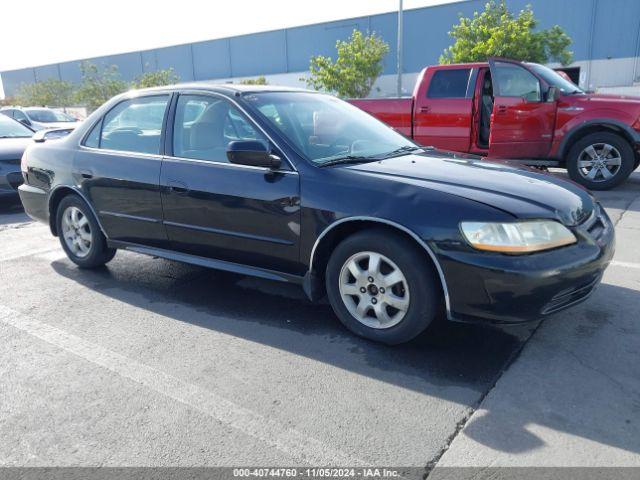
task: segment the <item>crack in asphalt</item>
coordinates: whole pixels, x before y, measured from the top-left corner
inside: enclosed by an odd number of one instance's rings
[[[471,408],[468,414],[457,423],[454,431],[448,438],[446,443],[437,455],[426,464],[423,479],[427,480],[439,461],[450,447],[452,443],[458,435],[464,428],[468,421],[495,387],[500,379],[504,374],[517,360],[520,356],[526,345],[534,336],[545,320],[541,320],[531,332],[529,336],[523,341],[518,349],[514,351],[503,367],[498,373],[494,382]],[[584,367],[602,375],[624,390],[624,386],[614,379],[604,373],[585,363],[572,352],[568,350],[562,349],[567,353],[575,358]],[[636,194],[625,206],[622,212],[613,224],[615,228],[620,222],[633,204],[640,198],[640,194]]]

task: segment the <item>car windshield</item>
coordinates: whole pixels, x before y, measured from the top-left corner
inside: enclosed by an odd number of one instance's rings
[[[0,115],[0,138],[10,138],[29,137],[33,136],[34,132],[22,124],[4,115]]]
[[[365,161],[417,149],[414,143],[363,111],[352,105],[329,95],[307,92],[266,92],[247,94],[244,98],[297,149],[300,154],[310,161],[318,165],[324,165],[348,161]]]
[[[75,122],[76,120],[70,116],[64,113],[49,109],[30,109],[25,112],[32,121],[45,123],[62,122]]]
[[[539,64],[531,63],[525,64],[538,75],[544,79],[549,85],[558,88],[563,93],[567,94],[580,93],[584,93],[584,91],[575,84],[567,80],[550,68]]]

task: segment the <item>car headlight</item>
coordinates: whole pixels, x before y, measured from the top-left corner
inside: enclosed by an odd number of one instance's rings
[[[559,247],[575,243],[577,239],[573,233],[560,223],[548,220],[540,220],[536,221],[525,221],[509,223],[465,222],[460,223],[461,230],[467,241],[476,249],[511,254],[525,254]]]

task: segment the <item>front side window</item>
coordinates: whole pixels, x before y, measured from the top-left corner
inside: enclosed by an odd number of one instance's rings
[[[162,128],[165,112],[169,98],[168,94],[163,96],[144,97],[127,100],[120,103],[107,113],[103,119],[99,145],[103,149],[153,154],[159,154]]]
[[[13,116],[16,120],[20,121],[24,121],[28,122],[29,121],[26,115],[22,112],[18,110],[14,110],[14,112]]]
[[[494,84],[498,85],[498,96],[505,97],[519,97],[529,101],[541,101],[540,81],[531,72],[520,66],[514,64],[499,62],[495,62]]]
[[[471,69],[446,69],[436,71],[431,80],[427,95],[428,98],[465,98],[466,96]]]
[[[255,109],[257,113],[282,134],[289,143],[306,159],[316,164],[321,165],[350,156],[366,157],[384,155],[406,148],[417,148],[414,143],[378,120],[354,106],[332,96],[317,93],[297,92],[265,92],[246,95],[245,100]]]
[[[202,95],[180,95],[176,107],[173,143],[173,155],[178,157],[219,162],[227,162],[226,150],[229,142],[241,140],[259,140],[267,144],[266,140],[245,117],[242,113],[226,100],[218,97]]]

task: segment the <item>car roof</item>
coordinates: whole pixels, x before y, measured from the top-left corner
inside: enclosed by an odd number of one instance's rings
[[[274,92],[297,92],[318,93],[311,90],[301,88],[270,85],[247,85],[227,83],[221,83],[213,81],[200,81],[196,82],[181,83],[167,86],[146,88],[146,89],[134,90],[130,91],[143,93],[152,92],[159,92],[179,90],[186,90],[190,89],[211,91],[230,94],[241,93]]]

